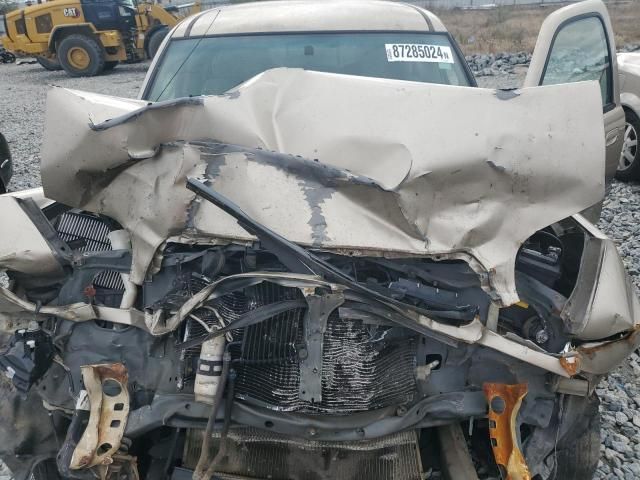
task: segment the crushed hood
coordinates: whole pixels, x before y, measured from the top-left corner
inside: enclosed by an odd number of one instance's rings
[[[187,190],[184,183],[191,177],[205,181],[258,222],[297,244],[356,255],[427,256],[437,259],[463,258],[480,274],[487,290],[504,306],[518,301],[514,278],[515,257],[522,242],[538,230],[597,203],[603,198],[605,149],[599,88],[595,82],[529,88],[510,92],[329,74],[278,68],[259,75],[224,96],[188,98],[154,104],[58,88],[49,91],[42,168],[43,187],[47,198],[115,218],[131,233],[133,249],[132,280],[139,285],[150,272],[154,257],[166,240],[212,243],[255,240],[231,216]]]

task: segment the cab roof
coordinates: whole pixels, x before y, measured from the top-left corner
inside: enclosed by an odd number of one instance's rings
[[[172,34],[173,38],[272,32],[373,31],[423,31],[446,32],[445,28],[441,21],[432,13],[416,6],[397,2],[380,0],[276,0],[224,6],[208,10],[185,20],[178,25]]]
[[[5,14],[5,18],[8,20],[12,20],[16,17],[20,17],[23,13],[26,15],[34,15],[42,11],[50,11],[53,7],[62,8],[66,6],[73,7],[81,6],[79,0],[50,0],[40,4],[35,3],[29,6],[25,6],[22,8],[13,10]]]

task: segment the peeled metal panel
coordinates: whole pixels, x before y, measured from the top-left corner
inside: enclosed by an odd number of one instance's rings
[[[633,329],[640,316],[640,305],[634,287],[626,273],[624,264],[617,253],[615,244],[607,238],[589,238],[585,247],[574,291],[565,305],[561,314],[568,332],[584,340],[596,340],[609,337],[613,334]]]
[[[504,306],[518,301],[514,278],[514,259],[520,244],[534,232],[599,202],[604,194],[604,144],[600,95],[596,82],[538,87],[509,92],[359,77],[278,68],[259,75],[225,96],[182,99],[153,105],[56,88],[50,91],[42,172],[45,195],[63,203],[110,215],[131,232],[134,255],[132,281],[141,283],[157,249],[169,236],[184,241],[223,238],[249,242],[253,238],[216,206],[200,203],[183,187],[187,177],[202,177],[261,223],[296,243],[358,254],[383,255],[415,255],[464,259],[484,278],[484,285]],[[218,145],[182,145],[169,142],[214,138]]]
[[[0,212],[5,223],[0,228],[0,270],[11,270],[26,274],[53,275],[62,273],[61,267],[45,239],[19,204],[17,199],[11,196],[3,195],[0,199]]]

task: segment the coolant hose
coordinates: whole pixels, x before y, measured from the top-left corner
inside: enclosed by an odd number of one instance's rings
[[[121,302],[120,309],[129,309],[134,306],[137,296],[137,287],[134,283],[130,281],[130,276],[126,273],[120,273],[125,289]],[[128,231],[124,230],[118,230],[112,231],[108,234],[108,239],[110,240],[113,250],[131,250],[131,240]]]
[[[208,471],[211,460],[209,452],[213,429],[215,425],[217,414],[223,398],[225,387],[229,374],[231,359],[231,355],[228,350],[224,352],[223,363],[219,386],[215,395],[211,411],[205,431],[203,439],[200,457],[192,477],[193,480],[209,480],[208,476],[210,476]]]
[[[220,445],[217,453],[213,460],[210,463],[205,478],[209,478],[215,474],[216,468],[220,462],[227,454],[228,441],[227,436],[231,421],[231,412],[233,405],[235,389],[235,384],[236,372],[232,370],[229,377],[229,387],[227,393],[227,401],[225,407],[224,423],[220,437]]]

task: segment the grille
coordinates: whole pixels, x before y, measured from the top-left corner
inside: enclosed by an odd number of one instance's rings
[[[366,324],[361,320],[343,319],[335,312],[329,317],[323,341],[322,400],[314,404],[300,399],[300,370],[298,358],[298,347],[303,344],[303,322],[305,309],[294,309],[238,332],[234,336],[237,346],[231,350],[236,374],[235,394],[237,398],[275,410],[293,412],[344,414],[409,403],[414,399],[416,344],[415,338],[406,336],[393,340],[385,339],[390,327]],[[228,320],[233,320],[249,310],[278,301],[302,298],[299,290],[265,282],[242,292],[217,299],[217,310]],[[205,332],[196,321],[188,321],[186,338],[193,338]],[[187,351],[191,359],[187,382],[193,379],[193,368],[199,352],[198,348]],[[208,323],[215,322],[215,317],[201,308],[196,314]]]
[[[56,229],[59,236],[63,240],[73,249],[80,252],[98,252],[112,250],[111,245],[108,239],[109,229],[99,218],[85,214],[70,211],[63,214],[59,217],[58,223]],[[104,271],[95,277],[93,284],[97,287],[114,290],[124,290],[124,286],[120,274],[115,271]]]
[[[415,342],[411,340],[386,345],[380,349],[371,339],[371,329],[359,320],[353,321],[340,319],[336,313],[329,317],[324,338],[322,381],[322,401],[313,404],[299,398],[300,373],[297,360],[260,364],[245,363],[239,365],[236,383],[236,397],[248,400],[252,399],[281,411],[297,411],[313,413],[350,413],[412,402],[415,389],[414,371],[415,367]],[[253,352],[244,351],[244,356],[253,358]],[[302,324],[297,330],[302,333]]]
[[[262,372],[280,370],[283,364],[295,364],[297,370],[297,353],[296,346],[302,339],[302,322],[304,309],[298,309],[293,311],[285,312],[243,330],[233,332],[234,347],[230,349],[242,388],[252,390],[244,381],[253,382],[252,376],[245,375],[246,369],[250,370],[252,365]],[[232,322],[248,311],[279,300],[300,298],[302,294],[296,289],[286,289],[274,284],[265,282],[255,287],[249,288],[244,292],[235,292],[214,300],[211,304],[227,322]],[[200,346],[185,350],[186,369],[183,381],[187,384],[193,381],[196,364],[200,351]],[[187,319],[184,339],[196,338],[205,334],[203,326],[195,320]],[[218,323],[217,318],[209,309],[201,308],[193,313],[210,326]],[[193,276],[188,290],[194,294],[206,285],[198,278]],[[285,377],[281,376],[281,381],[288,381]]]
[[[245,312],[250,311],[250,301],[244,294],[235,292],[217,299],[211,303],[221,316],[229,322],[235,321]],[[197,358],[199,358],[201,347],[198,346],[187,349],[183,352],[184,357],[189,365],[184,377],[184,381],[188,383],[192,381],[195,370]],[[185,324],[185,329],[184,340],[201,337],[207,333],[203,326],[197,321],[189,317]],[[202,320],[209,326],[216,325],[219,323],[217,318],[213,312],[205,308],[200,308],[193,312],[195,316]],[[243,336],[243,332],[237,331],[233,333],[233,338],[236,342],[241,340]],[[191,288],[194,294],[199,290]],[[236,348],[231,351],[236,352],[240,349]],[[235,357],[240,356],[236,353]],[[200,288],[204,287],[203,283]]]
[[[418,439],[415,431],[401,432],[377,439],[357,442],[325,442],[294,439],[270,432],[249,428],[244,428],[230,431],[227,437],[227,455],[222,461],[215,477],[226,478],[254,478],[278,480],[300,480],[317,479],[350,480],[362,479],[373,480],[417,480],[423,478],[418,446]],[[189,430],[185,444],[184,464],[187,468],[194,469],[201,451],[202,430]],[[214,452],[218,450],[219,438],[214,438],[212,448]]]
[[[245,364],[288,364],[297,363],[297,350],[296,346],[302,342],[302,323],[305,309],[299,308],[282,313],[256,325],[249,327],[243,339],[240,360]],[[248,289],[247,293],[251,300],[250,304],[254,309],[278,301],[302,299],[302,294],[298,289],[282,287],[272,283],[265,282],[255,287]]]
[[[316,404],[299,399],[300,371],[297,351],[303,342],[305,308],[298,308],[283,313],[233,334],[232,358],[237,375],[235,390],[237,398],[280,411],[343,414],[410,403],[414,399],[416,342],[414,337],[406,336],[393,340],[385,339],[390,327],[368,324],[363,321],[341,318],[336,311],[329,317],[323,341],[322,377],[321,382],[322,400]],[[253,287],[221,297],[213,302],[213,306],[228,322],[233,321],[250,310],[279,301],[299,299],[303,297],[299,289],[282,287],[267,281]],[[107,227],[98,217],[71,211],[61,215],[56,228],[61,238],[78,252],[93,252],[111,250]],[[177,306],[206,285],[206,280],[186,270],[176,280],[177,290],[162,300],[169,303],[173,294]],[[195,347],[181,353],[181,385],[192,383],[200,348]],[[112,290],[124,290],[120,274],[112,271],[103,271],[93,280],[94,286]],[[189,319],[185,323],[184,340],[205,335],[205,329],[195,320]],[[212,311],[202,308],[193,313],[209,325],[217,324],[217,319]]]

